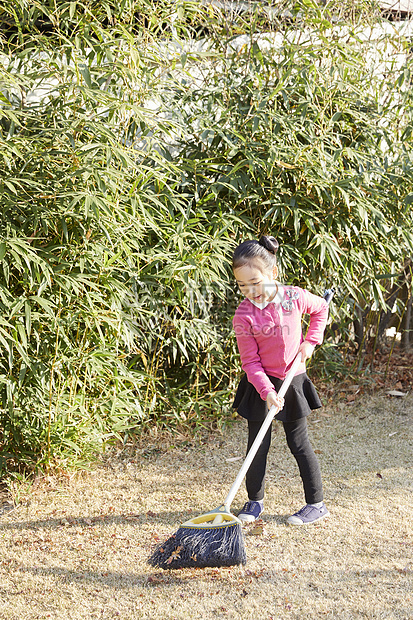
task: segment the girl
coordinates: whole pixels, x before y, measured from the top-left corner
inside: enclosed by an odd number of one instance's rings
[[[233,253],[233,271],[240,290],[245,298],[236,311],[233,321],[242,367],[246,374],[240,381],[233,406],[241,416],[248,420],[248,446],[249,450],[270,407],[274,405],[280,410],[274,418],[282,421],[288,446],[297,462],[304,489],[306,506],[287,519],[290,524],[299,525],[313,523],[330,515],[324,503],[320,467],[308,437],[306,417],[312,410],[321,407],[321,402],[313,385],[305,373],[305,361],[310,358],[315,346],[321,343],[328,316],[328,305],[325,300],[301,288],[276,284],[278,273],[276,255],[279,245],[274,237],[262,236],[259,241],[249,240],[240,244]],[[263,504],[266,462],[271,440],[271,431],[270,427],[246,475],[248,500],[237,517],[244,522],[252,522],[263,513]],[[279,398],[277,393],[297,354],[301,354],[302,363],[287,392],[284,400]],[[301,319],[303,314],[310,314],[310,323],[305,339],[302,334]]]

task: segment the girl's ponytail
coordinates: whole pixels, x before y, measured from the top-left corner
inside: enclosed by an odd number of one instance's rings
[[[261,236],[258,242],[263,247],[272,254],[275,255],[277,252],[279,248],[279,244],[276,238],[272,236]]]

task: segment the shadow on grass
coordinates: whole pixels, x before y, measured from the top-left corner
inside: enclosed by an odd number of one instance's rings
[[[152,570],[133,573],[124,573],[116,571],[104,571],[83,569],[72,569],[59,566],[35,566],[29,567],[25,566],[19,568],[19,572],[41,577],[52,577],[70,583],[99,585],[117,589],[124,589],[136,587],[155,588],[161,585],[177,586],[182,585],[197,578],[201,580],[217,574],[217,568],[187,568],[175,570]],[[225,580],[225,576],[240,567],[220,567],[220,579]]]
[[[38,520],[16,521],[4,522],[0,523],[0,530],[35,530],[46,529],[51,530],[77,528],[89,529],[100,526],[124,525],[126,524],[139,526],[145,524],[167,525],[172,529],[181,523],[197,515],[191,511],[186,513],[176,512],[143,513],[138,515],[130,514],[118,515],[112,514],[108,515],[90,516],[70,516],[66,515],[61,518],[47,518]]]
[[[90,517],[86,516],[67,516],[60,518],[48,518],[37,520],[20,521],[0,522],[0,531],[23,530],[37,531],[38,530],[70,530],[71,528],[92,529],[100,526],[125,525],[132,525],[141,526],[142,524],[151,525],[159,525],[168,526],[171,530],[176,529],[184,522],[201,514],[205,514],[200,511],[196,513],[192,511],[188,511],[187,513],[175,512],[144,513],[140,515],[103,515]],[[291,514],[276,515],[278,514],[265,514],[264,517],[265,522],[273,522],[279,525],[286,525],[286,520]],[[233,510],[233,514],[237,514],[238,510]]]

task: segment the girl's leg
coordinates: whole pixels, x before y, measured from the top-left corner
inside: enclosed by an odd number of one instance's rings
[[[291,452],[297,461],[304,489],[306,504],[315,504],[323,501],[323,492],[320,467],[316,456],[310,442],[308,435],[307,422],[306,418],[302,418],[291,422],[283,422],[287,443]]]
[[[265,478],[267,454],[271,443],[271,426],[270,426],[246,474],[246,486],[249,500],[255,501],[259,501],[263,499],[264,495]],[[248,421],[248,445],[247,452],[249,451],[255,438],[258,433],[261,426],[262,422],[256,422]]]

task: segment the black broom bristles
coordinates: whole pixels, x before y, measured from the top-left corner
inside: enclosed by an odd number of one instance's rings
[[[228,525],[220,525],[208,527],[180,527],[165,543],[158,546],[148,561],[150,565],[164,569],[177,569],[190,567],[195,568],[231,566],[247,563],[242,531],[241,523],[232,523]]]

